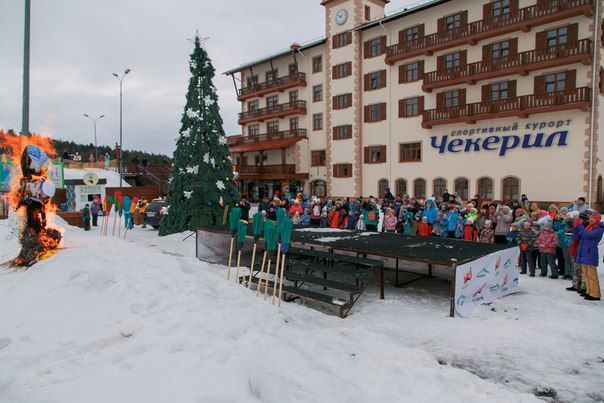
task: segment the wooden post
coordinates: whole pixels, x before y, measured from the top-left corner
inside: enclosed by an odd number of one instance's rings
[[[451,317],[455,317],[455,297],[456,279],[457,259],[451,259],[451,274],[452,276],[450,284],[450,309],[449,316]]]
[[[261,289],[262,281],[262,276],[264,273],[264,269],[267,255],[267,251],[265,249],[264,253],[260,271],[258,275],[258,282],[257,286],[256,295],[258,297],[260,289]]]
[[[234,237],[232,234],[231,238],[228,263],[227,270],[228,268],[227,275],[227,280],[231,279],[230,278],[230,272],[232,260],[232,254],[234,241]]]
[[[277,257],[276,263],[275,272],[272,301],[273,305],[275,304],[276,292],[280,264],[280,259],[281,255],[280,252],[281,248],[281,244],[278,244]]]
[[[117,217],[117,212],[114,212],[114,220],[113,225],[112,236],[116,235],[115,234],[115,229]]]
[[[252,282],[253,269],[255,261],[255,256],[257,245],[257,243],[254,243],[252,257],[250,268],[250,271],[248,281],[248,289],[250,288],[251,280]]]
[[[226,225],[226,223],[228,215],[229,206],[227,204],[224,209],[222,224],[222,225]]]
[[[268,292],[268,283],[270,275],[271,258],[269,257],[266,274],[265,283],[264,296],[264,300],[266,300]]]
[[[238,282],[239,280],[239,270],[241,258],[241,249],[239,249],[238,252],[237,261],[236,276],[235,281]]]
[[[277,306],[280,307],[280,303],[282,298],[282,290],[284,273],[285,259],[285,254],[282,255],[280,274],[279,272],[279,281],[278,300]]]

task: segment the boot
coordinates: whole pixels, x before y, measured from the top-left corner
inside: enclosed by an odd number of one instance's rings
[[[538,276],[542,277],[546,277],[547,275],[547,273],[542,273]]]
[[[533,273],[529,274],[529,277],[535,277],[535,275],[536,274]]]
[[[520,271],[520,274],[526,274],[527,272],[525,269],[524,271]]]
[[[573,287],[575,286],[570,286],[572,287],[567,287],[566,290],[569,291],[580,291],[577,289]]]
[[[587,295],[586,297],[585,295],[585,300],[592,301],[600,301],[600,298],[593,297],[589,295]]]
[[[549,277],[552,279],[557,279],[560,277],[557,275],[550,275]]]

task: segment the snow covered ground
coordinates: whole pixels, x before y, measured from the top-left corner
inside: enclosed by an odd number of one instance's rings
[[[108,170],[96,168],[77,169],[73,168],[64,168],[64,179],[82,179],[85,173],[91,171],[96,173],[99,179],[107,179],[107,187],[120,187],[120,176],[117,171],[112,170]],[[130,185],[123,180],[123,187],[130,187]]]
[[[558,401],[579,402],[604,400],[604,303],[588,303],[564,289],[567,281],[521,277],[522,292],[477,308],[470,319],[447,318],[446,286],[431,282],[419,282],[412,288],[387,288],[385,301],[377,299],[377,290],[368,290],[354,308],[351,316],[344,320],[295,304],[284,303],[279,310],[226,278],[225,268],[194,259],[194,238],[183,241],[187,233],[158,239],[156,231],[136,228],[125,240],[67,227],[63,251],[27,270],[0,268],[0,402],[476,402],[536,402],[535,390],[555,389]],[[6,219],[0,222],[0,262],[12,258],[19,248]]]

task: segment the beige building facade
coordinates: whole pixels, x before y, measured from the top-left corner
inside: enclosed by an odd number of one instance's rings
[[[413,7],[384,15],[388,0],[325,0],[325,36],[230,70],[242,108],[239,118],[243,133],[230,138],[231,151],[236,163],[242,192],[255,199],[277,190],[335,197],[381,195],[388,186],[393,193],[420,198],[455,190],[466,200],[478,193],[483,200],[512,200],[526,192],[530,199],[546,202],[568,202],[582,195],[593,204],[602,202],[604,163],[599,149],[598,128],[601,117],[602,35],[601,0],[427,0]]]

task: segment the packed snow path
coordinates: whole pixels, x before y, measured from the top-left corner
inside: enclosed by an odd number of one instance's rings
[[[523,402],[537,401],[532,390],[553,388],[561,401],[596,401],[604,398],[604,372],[603,353],[604,305],[584,302],[564,290],[565,282],[546,279],[521,279],[524,292],[478,308],[471,319],[446,318],[446,300],[434,290],[416,289],[392,290],[382,302],[371,293],[364,295],[351,316],[344,320],[293,304],[282,304],[281,310],[256,298],[254,293],[226,279],[225,268],[195,260],[193,239],[183,242],[183,234],[158,239],[155,231],[135,229],[126,241],[67,228],[65,250],[27,270],[0,269],[0,401],[121,402],[213,401],[228,402],[472,402],[476,401]],[[5,261],[19,250],[5,220],[0,222],[0,260]]]

